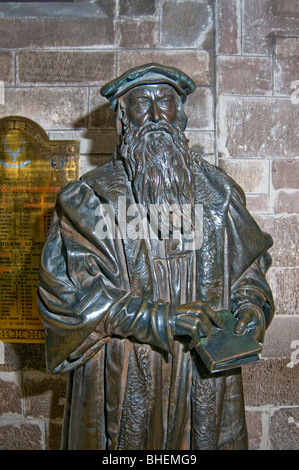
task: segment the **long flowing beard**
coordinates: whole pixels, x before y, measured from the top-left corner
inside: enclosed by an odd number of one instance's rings
[[[179,125],[175,128],[166,122],[162,121],[157,124],[153,123],[146,125],[139,129],[127,126],[121,142],[120,149],[132,187],[136,202],[147,208],[159,207],[159,223],[162,228],[169,227],[171,231],[175,225],[180,224],[183,216],[186,225],[193,226],[190,215],[190,207],[193,207],[192,180],[192,163],[187,140]],[[172,219],[168,220],[171,213]]]

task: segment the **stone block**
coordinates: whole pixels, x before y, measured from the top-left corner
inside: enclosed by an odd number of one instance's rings
[[[273,13],[277,16],[281,18],[299,18],[299,5],[297,1],[298,0],[290,0],[283,2],[279,0],[272,0],[273,4]]]
[[[236,54],[240,54],[241,48],[241,21],[240,2],[237,0],[223,0],[216,3],[217,19],[217,37],[216,52],[220,54],[226,54],[231,55]]]
[[[156,12],[156,0],[119,0],[119,13],[120,17],[124,16],[133,17],[149,15],[154,15]]]
[[[274,243],[273,247],[271,249],[271,253],[273,258],[272,265],[274,267],[297,267],[299,263],[299,252],[297,244],[298,236],[298,225],[299,217],[296,215],[283,215],[279,216],[265,215],[256,215],[256,221],[264,231],[272,235]]]
[[[83,156],[91,159],[95,162],[104,155],[109,155],[111,156],[118,142],[118,137],[117,137],[114,129],[109,130],[93,129],[84,129],[86,130],[68,131],[49,131],[48,133],[50,140],[80,140],[80,153],[81,157],[80,160],[81,168],[83,163],[82,158]]]
[[[213,48],[213,2],[206,0],[200,2],[196,1],[184,1],[170,0],[172,1],[165,0],[162,5],[161,34],[161,45],[164,47],[188,47]]]
[[[22,51],[17,54],[17,80],[18,84],[74,84],[95,85],[110,80],[115,74],[115,52],[109,51]]]
[[[48,426],[48,430],[47,434],[48,438],[47,446],[47,450],[60,450],[61,444],[62,426],[63,425],[56,422],[50,422]]]
[[[271,37],[265,37],[267,38],[259,37],[243,37],[242,48],[242,54],[255,55],[271,56],[273,53],[273,38]]]
[[[243,375],[245,406],[264,406],[268,405],[277,406],[294,406],[298,405],[299,395],[299,363],[292,368],[287,367],[288,360],[282,359],[271,359],[267,360],[262,360],[258,363],[243,367]]]
[[[299,213],[299,191],[285,192],[287,191],[280,191],[275,195],[274,206],[274,213]]]
[[[272,59],[267,57],[224,57],[218,57],[218,89],[220,94],[255,95],[268,95],[272,94]]]
[[[298,152],[297,125],[299,117],[299,106],[294,106],[289,99],[266,97],[236,97],[220,96],[219,98],[217,118],[218,122],[218,149],[221,156],[236,158],[284,158],[291,159],[298,156]]]
[[[294,101],[297,96],[296,91],[299,87],[299,72],[298,68],[299,58],[299,38],[276,38],[276,44],[274,66],[274,94],[280,96],[294,96]]]
[[[212,89],[205,87],[199,87],[190,97],[190,99],[186,101],[184,108],[188,118],[187,129],[208,130],[214,130],[214,101]]]
[[[14,373],[0,373],[0,415],[3,415],[13,413],[21,414],[22,410],[21,381],[19,375]]]
[[[19,424],[9,424],[0,426],[0,450],[44,450],[43,439],[43,433],[41,428],[38,423],[23,422]]]
[[[269,170],[269,162],[262,160],[247,160],[219,159],[219,167],[226,171],[241,187],[245,193],[249,193],[268,194]]]
[[[268,195],[264,195],[246,194],[246,201],[247,209],[252,213],[269,213],[270,211],[270,203]]]
[[[270,450],[299,450],[299,407],[293,407],[291,408],[284,408],[277,410],[275,410],[271,418],[270,425]]]
[[[120,40],[119,45],[122,47],[136,47],[141,48],[156,47],[158,40],[158,22],[155,18],[155,20],[147,20],[139,21],[133,20],[125,21],[121,21],[119,26],[120,32]]]
[[[90,129],[115,130],[116,114],[113,110],[110,109],[108,100],[100,95],[100,88],[91,88],[89,98],[89,107],[88,128]]]
[[[243,13],[243,27],[242,31],[244,36],[259,37],[263,37],[278,36],[282,37],[299,36],[299,25],[298,2],[295,0],[290,0],[286,2],[281,2],[281,0],[244,0],[242,9]]]
[[[262,413],[257,411],[246,411],[246,419],[248,435],[249,449],[250,450],[259,450],[261,445],[262,435]]]
[[[33,120],[46,130],[49,129],[72,129],[75,125],[83,127],[87,127],[87,88],[73,87],[53,87],[35,88],[31,87],[17,88],[9,88],[7,87],[5,91],[5,104],[0,106],[0,117],[4,117],[10,115],[20,115]]]
[[[135,51],[132,50],[128,51],[120,51],[118,65],[119,68],[118,73],[123,73],[130,68],[147,63],[152,62],[160,63],[166,66],[171,66],[176,67],[182,70],[194,80],[197,85],[209,85],[213,84],[213,64],[209,52],[204,50],[196,51],[181,51],[149,50],[141,50]]]
[[[10,52],[0,52],[0,61],[1,65],[0,74],[0,81],[5,83],[3,84],[8,85],[14,84],[14,70],[15,72],[14,59],[13,54]]]
[[[57,377],[52,375],[37,373],[31,372],[33,373],[24,373],[24,389],[25,411],[25,417],[33,417],[62,419],[63,413],[66,390],[66,376],[61,376]]]
[[[110,154],[108,155],[103,154],[99,155],[82,155],[80,161],[81,173],[79,174],[83,175],[86,173],[91,171],[101,166],[102,166],[110,160],[112,155]]]
[[[114,130],[113,131],[105,130],[94,131],[89,129],[85,134],[85,141],[89,139],[89,151],[85,152],[89,155],[104,155],[110,154],[111,156],[118,142],[118,138]],[[87,146],[83,146],[83,149],[87,150]]]
[[[293,369],[297,362],[299,364],[299,316],[289,314],[288,316],[279,315],[280,311],[277,311],[271,323],[266,332],[265,339],[263,347],[262,356],[264,359],[269,358],[278,358],[286,360],[286,367],[289,369]],[[282,277],[285,273],[281,270],[280,270]],[[283,295],[280,300],[283,301]],[[279,298],[276,295],[276,300]]]
[[[22,49],[72,47],[88,47],[114,45],[115,40],[113,18],[108,17],[104,18],[73,18],[69,17],[43,18],[26,17],[20,18],[0,18],[0,49]]]
[[[298,290],[299,280],[299,268],[294,267],[288,268],[276,268],[274,267],[270,269],[268,279],[273,292],[274,300],[275,298],[276,313],[281,314],[296,315],[299,310],[299,294]],[[298,341],[299,339],[299,323],[298,325]]]
[[[299,160],[274,160],[272,163],[272,183],[275,189],[299,189]]]
[[[200,154],[214,154],[214,148],[215,142],[214,133],[212,132],[202,132],[194,130],[195,131],[185,131],[186,136],[189,141],[189,146],[193,149]]]
[[[22,344],[4,343],[5,355],[5,363],[0,365],[0,371],[11,371],[36,370],[44,371],[46,366],[45,353],[45,348],[44,344]]]

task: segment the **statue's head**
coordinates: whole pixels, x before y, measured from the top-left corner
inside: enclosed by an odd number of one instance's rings
[[[183,105],[188,94],[192,93],[195,89],[195,85],[191,78],[181,71],[173,67],[168,67],[154,63],[150,63],[135,68],[128,71],[119,77],[106,84],[101,90],[102,95],[106,97],[110,102],[110,107],[117,112],[117,130],[119,135],[123,130],[121,120],[125,114],[128,122],[134,127],[139,129],[144,126],[161,123],[165,122],[173,126],[179,125],[184,130],[186,126],[187,119],[183,109]]]
[[[132,69],[104,86],[100,91],[110,102],[110,107],[117,112],[116,121],[117,134],[121,136],[119,150],[119,154],[123,161],[129,177],[132,182],[136,198],[145,203],[151,201],[167,200],[169,204],[181,199],[190,200],[189,188],[190,178],[190,155],[188,147],[188,142],[184,134],[187,121],[183,106],[188,94],[192,93],[195,89],[195,84],[187,75],[175,68],[152,63]]]

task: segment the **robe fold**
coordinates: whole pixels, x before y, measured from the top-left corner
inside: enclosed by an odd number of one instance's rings
[[[245,302],[263,313],[266,328],[270,323],[274,312],[272,295],[265,278],[270,262],[271,237],[262,232],[247,210],[243,191],[222,170],[209,164],[199,156],[195,156],[192,170],[195,202],[203,207],[201,248],[193,249],[183,240],[130,237],[122,231],[131,223],[127,218],[125,226],[120,222],[124,215],[118,202],[126,200],[126,207],[135,204],[132,190],[122,163],[115,155],[111,162],[83,176],[80,181],[70,183],[59,194],[51,226],[42,254],[38,294],[40,310],[46,332],[46,352],[48,369],[55,373],[69,372],[67,399],[65,410],[62,449],[141,449],[156,450],[247,449],[247,438],[241,373],[240,369],[213,374],[209,373],[194,350],[189,351],[184,338],[175,338],[173,332],[173,306],[198,300],[206,302],[215,310],[227,309],[232,312]],[[113,224],[105,224],[106,234],[103,238],[103,222],[110,206],[115,217]]]

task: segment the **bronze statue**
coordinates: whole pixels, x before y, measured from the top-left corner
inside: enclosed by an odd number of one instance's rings
[[[116,127],[120,142],[109,163],[83,176],[80,181],[68,184],[59,194],[51,227],[42,254],[39,288],[39,306],[46,331],[47,368],[55,373],[70,372],[65,412],[62,449],[156,450],[247,449],[247,437],[240,367],[211,373],[197,352],[197,346],[212,330],[225,328],[220,312],[224,311],[236,319],[235,332],[241,337],[248,333],[261,343],[274,314],[273,299],[264,275],[272,261],[268,251],[272,244],[271,237],[262,232],[245,207],[245,198],[241,189],[224,171],[210,164],[189,148],[184,132],[187,120],[183,107],[186,97],[196,89],[193,81],[180,70],[156,64],[147,64],[131,70],[105,85],[101,91],[116,112]]]

